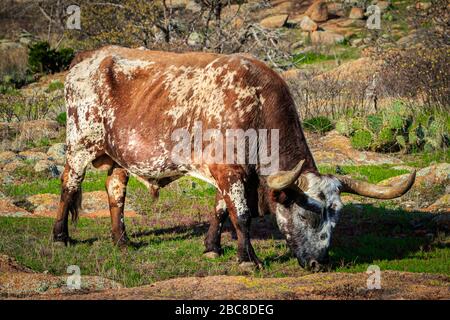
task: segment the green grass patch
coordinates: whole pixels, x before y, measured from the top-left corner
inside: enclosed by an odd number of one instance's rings
[[[349,175],[357,179],[363,180],[367,181],[371,183],[377,183],[386,179],[396,176],[404,174],[409,172],[406,170],[401,170],[392,168],[393,165],[375,165],[353,166],[339,166],[338,170],[335,166],[319,166],[320,172],[326,174],[334,174],[338,173],[342,175]]]
[[[83,275],[99,275],[119,282],[129,287],[142,285],[166,279],[190,276],[225,275],[248,275],[248,271],[241,270],[236,262],[236,241],[232,239],[227,226],[223,237],[224,255],[216,260],[203,258],[203,239],[208,225],[201,221],[187,226],[181,224],[177,218],[171,220],[172,225],[162,227],[160,222],[151,222],[147,217],[126,219],[127,229],[133,245],[125,249],[119,249],[113,246],[110,239],[110,219],[91,219],[81,218],[77,226],[70,225],[71,236],[79,242],[66,248],[53,247],[51,233],[53,220],[45,218],[10,218],[2,217],[0,221],[0,252],[16,258],[22,264],[36,271],[47,271],[56,275],[64,275],[68,265],[79,265]],[[351,206],[347,206],[337,227],[330,253],[332,263],[329,271],[350,272],[365,271],[368,265],[377,264],[383,270],[438,273],[450,275],[449,259],[450,255],[450,246],[428,241],[426,236],[418,236],[412,226],[413,222],[428,226],[430,216],[367,206],[362,210]],[[263,226],[274,229],[265,236],[252,236],[255,249],[265,266],[264,270],[251,272],[255,277],[273,277],[300,276],[306,273],[291,255],[284,240],[278,236],[272,220],[268,218],[263,222],[254,219],[253,227],[256,231]],[[167,222],[166,216],[159,218]]]

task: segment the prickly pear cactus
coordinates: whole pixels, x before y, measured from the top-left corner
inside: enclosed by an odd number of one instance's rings
[[[388,127],[393,130],[398,131],[399,131],[403,128],[405,124],[405,120],[401,115],[397,114],[390,114],[390,115],[386,117],[387,127]]]
[[[350,136],[353,132],[352,127],[351,129],[351,124],[348,120],[344,119],[341,119],[337,121],[335,127],[337,131],[337,132],[345,136]]]
[[[383,125],[383,117],[379,115],[369,115],[367,118],[367,122],[369,129],[373,132],[379,132]]]
[[[363,119],[359,118],[354,118],[353,120],[352,118],[351,126],[352,130],[356,132],[357,130],[361,130],[365,128],[365,123]]]
[[[362,150],[366,150],[370,149],[371,145],[373,142],[373,136],[372,134],[369,130],[361,129],[356,131],[355,132],[351,138],[351,143],[354,148]]]
[[[393,129],[388,126],[386,126],[381,129],[376,138],[374,145],[373,145],[375,150],[380,151],[388,151],[397,143],[395,131]]]

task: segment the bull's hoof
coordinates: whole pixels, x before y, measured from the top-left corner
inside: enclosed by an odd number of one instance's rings
[[[245,262],[241,262],[239,265],[240,268],[245,271],[255,271],[253,270],[257,269],[257,265],[255,263],[246,261]]]
[[[219,253],[213,251],[209,251],[209,252],[204,253],[203,256],[210,259],[215,259],[219,257],[220,256]]]
[[[263,265],[260,261],[256,262],[244,261],[239,264],[239,267],[244,270],[250,271],[251,270],[261,270],[263,269]]]
[[[112,234],[112,238],[113,244],[120,248],[127,248],[130,243],[129,239],[126,234],[122,234],[116,235]]]
[[[60,241],[54,240],[52,246],[56,248],[65,248],[67,245],[67,243],[63,241]]]

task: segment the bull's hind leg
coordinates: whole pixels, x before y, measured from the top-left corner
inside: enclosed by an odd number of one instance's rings
[[[61,181],[62,185],[60,201],[53,229],[53,237],[54,241],[67,243],[69,241],[68,220],[69,212],[72,216],[72,221],[76,221],[78,219],[79,211],[81,207],[82,195],[81,184],[83,180],[86,167],[90,160],[84,157],[80,157],[68,155],[68,160],[66,163],[64,171],[61,177]]]
[[[126,188],[129,178],[128,171],[115,165],[108,171],[108,177],[106,183],[106,187],[108,195],[112,227],[112,237],[114,244],[121,246],[127,243],[128,240],[126,234],[124,220],[124,212],[126,192]]]
[[[222,228],[225,221],[228,216],[228,211],[226,206],[225,201],[219,191],[216,196],[215,209],[215,213],[211,216],[210,221],[210,226],[206,237],[204,242],[205,246],[205,250],[204,252],[206,257],[213,258],[217,257],[223,253],[221,246],[221,238]]]

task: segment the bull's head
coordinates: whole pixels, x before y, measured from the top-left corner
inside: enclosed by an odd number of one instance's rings
[[[380,186],[354,180],[349,178],[329,175],[321,175],[314,173],[302,173],[302,167],[304,160],[301,160],[292,171],[283,171],[270,175],[267,179],[267,184],[270,190],[272,201],[272,206],[275,212],[278,225],[280,229],[285,236],[288,244],[302,267],[317,271],[327,262],[329,249],[333,230],[339,218],[340,212],[343,206],[340,197],[341,191],[379,199],[391,199],[401,196],[409,190],[415,181],[415,171],[406,179],[393,186]]]

